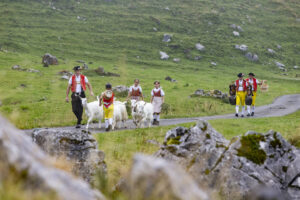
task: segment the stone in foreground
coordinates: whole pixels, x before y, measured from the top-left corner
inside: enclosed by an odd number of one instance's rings
[[[15,173],[21,177],[22,175],[27,174],[25,178],[26,178],[27,183],[26,187],[31,190],[47,190],[54,191],[59,199],[74,200],[82,199],[89,200],[105,200],[104,196],[98,191],[94,190],[84,181],[75,177],[64,171],[57,169],[52,165],[51,158],[47,155],[35,144],[31,140],[31,138],[26,135],[21,131],[12,126],[12,125],[0,115],[0,157],[1,167],[4,167],[8,169],[13,169]]]
[[[106,175],[106,165],[104,161],[105,154],[97,148],[97,144],[96,140],[92,136],[92,135],[85,131],[76,129],[72,130],[54,129],[41,128],[33,131],[32,136],[33,141],[37,144],[47,153],[53,156],[58,157],[65,157],[73,163],[72,169],[73,173],[80,176],[88,182],[91,182],[94,174],[98,171]]]
[[[225,199],[230,200],[232,199],[239,200],[247,198],[258,188],[263,186],[279,192],[283,199],[300,199],[300,150],[296,148],[283,139],[279,133],[271,131],[265,134],[249,132],[242,136],[236,137],[229,141],[225,139],[222,135],[215,130],[205,121],[199,121],[195,127],[188,129],[183,127],[179,127],[168,131],[165,137],[164,145],[155,155],[166,160],[176,162],[185,168],[195,179],[201,186],[208,187],[217,192]]]
[[[159,158],[157,158],[140,154],[136,154],[134,158],[133,164],[127,181],[125,182],[128,193],[131,200],[148,199],[160,199],[165,200],[169,199],[184,200],[208,200],[208,195],[204,191],[199,188],[197,184],[184,170],[172,163]]]

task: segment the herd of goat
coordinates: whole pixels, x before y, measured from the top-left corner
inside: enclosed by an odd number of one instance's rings
[[[151,103],[148,103],[144,101],[141,101],[131,100],[131,113],[133,121],[137,128],[143,128],[146,123],[150,128],[153,120],[153,107]],[[95,101],[88,103],[86,98],[81,98],[82,104],[86,114],[87,118],[88,118],[86,127],[87,131],[89,128],[89,124],[95,119],[99,120],[99,130],[101,127],[101,122],[103,118],[104,114],[103,113],[103,107],[99,105],[99,99],[97,96],[97,101]],[[128,120],[128,116],[126,106],[127,102],[114,101],[114,109],[112,129],[113,130],[116,128],[120,129],[121,127],[126,128],[126,121]]]

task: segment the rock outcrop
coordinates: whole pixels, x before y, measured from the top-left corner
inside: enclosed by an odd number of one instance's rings
[[[283,139],[279,133],[273,131],[263,134],[253,132],[249,132],[242,136],[236,137],[229,141],[216,131],[205,121],[200,120],[195,127],[190,129],[179,127],[168,131],[165,137],[164,145],[155,155],[170,161],[176,162],[183,166],[195,179],[199,184],[217,191],[224,199],[234,199],[236,200],[248,198],[257,188],[265,187],[271,190],[276,190],[281,196],[280,200],[289,199],[300,199],[300,150],[296,148]]]
[[[160,59],[163,60],[168,60],[169,59],[169,55],[165,52],[161,51],[159,52],[160,54]]]
[[[58,61],[56,57],[51,55],[52,54],[47,53],[43,56],[42,60],[42,64],[44,64],[44,67],[48,67],[50,65],[58,65]]]
[[[54,167],[49,156],[44,153],[38,146],[31,141],[31,138],[26,135],[21,131],[12,126],[12,125],[0,115],[0,162],[2,167],[13,170],[17,174],[23,177],[27,183],[26,187],[32,190],[47,190],[55,192],[59,199],[78,200],[78,199],[95,200],[97,199],[102,200],[106,198],[98,191],[94,190],[84,181],[78,178],[76,178],[70,174]]]
[[[111,76],[120,77],[120,75],[116,73],[109,72],[105,72],[103,67],[99,66],[101,67],[99,67],[96,69],[95,70],[96,73],[101,76]]]
[[[214,90],[206,91],[202,89],[199,89],[195,91],[194,94],[191,95],[191,97],[196,97],[203,96],[212,97],[220,99],[225,99],[229,96],[228,95],[227,93],[224,93],[219,90]]]
[[[208,199],[208,195],[204,191],[199,188],[197,184],[183,169],[176,165],[159,158],[157,158],[140,154],[136,154],[134,158],[133,164],[128,176],[127,180],[123,181],[124,187],[128,193],[129,199],[133,200],[146,199],[156,199],[167,200],[171,199],[182,200],[204,200]]]
[[[72,130],[50,129],[42,128],[33,131],[32,136],[33,141],[41,147],[44,151],[53,156],[58,157],[65,157],[73,163],[72,168],[73,173],[82,177],[87,181],[90,182],[92,181],[92,177],[98,170],[104,174],[106,173],[106,165],[104,161],[105,153],[97,149],[97,143],[90,133],[80,130],[76,129]]]
[[[116,86],[112,88],[112,90],[117,97],[126,97],[128,96],[129,88],[127,86],[123,85],[118,85],[120,86]]]
[[[40,73],[40,71],[35,69],[29,68],[30,69],[24,68],[18,65],[14,65],[12,68],[12,70],[23,71],[31,73]]]

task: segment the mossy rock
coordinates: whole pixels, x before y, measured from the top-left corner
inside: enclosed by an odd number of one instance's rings
[[[244,157],[253,162],[259,165],[263,164],[265,161],[267,157],[267,156],[264,150],[260,149],[260,144],[258,144],[262,141],[265,141],[265,139],[263,135],[255,134],[250,134],[252,135],[242,136],[240,140],[241,144],[241,148],[237,149],[238,154],[236,155],[243,157]]]
[[[179,145],[181,143],[180,140],[181,136],[178,136],[174,138],[170,138],[167,142],[166,144],[169,145]]]

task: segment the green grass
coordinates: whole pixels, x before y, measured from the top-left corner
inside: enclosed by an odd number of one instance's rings
[[[114,85],[131,85],[134,78],[139,78],[148,102],[154,79],[159,80],[166,93],[166,101],[170,106],[170,111],[164,118],[213,115],[232,112],[233,108],[219,100],[208,98],[188,98],[198,88],[209,90],[218,89],[224,92],[228,92],[228,84],[235,79],[238,72],[254,72],[260,80],[267,79],[271,89],[266,93],[258,93],[257,104],[262,105],[272,102],[274,98],[280,95],[300,92],[299,79],[294,78],[300,71],[291,69],[295,65],[299,65],[300,23],[295,20],[299,17],[300,4],[295,0],[284,1],[280,0],[254,1],[235,0],[215,1],[194,0],[190,1],[183,0],[149,1],[118,0],[110,1],[90,0],[81,2],[64,0],[60,1],[11,1],[5,0],[0,2],[0,99],[4,105],[0,107],[0,112],[17,126],[22,129],[45,126],[61,126],[74,124],[75,118],[71,111],[71,105],[64,102],[67,81],[62,81],[57,73],[61,70],[71,70],[74,65],[78,65],[77,60],[84,60],[92,70],[102,65],[106,71],[119,73],[122,77],[102,77],[86,72],[96,94],[100,94],[106,82],[110,82]],[[258,54],[261,60],[257,63],[252,63],[245,58],[242,53],[234,49],[234,44],[244,44],[249,45],[249,51]],[[46,51],[58,57],[59,66],[42,67],[41,57]],[[25,68],[32,68],[40,70],[42,74],[12,71],[11,67],[17,64]],[[244,30],[238,38],[231,35],[233,30],[228,26],[233,23],[241,25]],[[288,76],[282,76],[280,71],[274,66],[274,60],[284,63],[288,70]],[[167,61],[160,61],[159,50],[167,52],[172,58]],[[164,33],[173,34],[172,41],[167,44],[161,41]],[[207,47],[205,52],[198,52],[194,46],[198,41]],[[177,80],[179,83],[171,83],[163,80],[168,75]],[[268,47],[276,51],[275,55],[266,54]],[[178,64],[172,61],[174,57],[182,58]],[[199,61],[193,60],[194,56],[204,57]],[[211,61],[217,62],[218,66],[210,66]],[[277,43],[283,47],[279,51],[276,47]],[[153,32],[153,27],[158,28],[157,32]],[[90,102],[95,99],[88,96]],[[19,85],[26,84],[24,88]],[[171,10],[166,10],[167,5]],[[183,53],[188,49],[189,53]],[[40,101],[45,97],[46,101]]]
[[[147,154],[154,154],[159,148],[159,146],[148,143],[147,140],[155,140],[161,144],[163,143],[166,132],[177,126],[168,126],[166,127],[160,127],[140,129],[112,132],[104,134],[95,134],[100,149],[104,151],[106,155],[105,161],[107,162],[108,170],[108,179],[110,188],[120,181],[120,177],[125,177],[129,169],[132,161],[132,157],[135,153],[139,152]],[[283,117],[239,119],[211,120],[209,123],[226,138],[230,140],[232,137],[245,134],[247,131],[252,130],[261,133],[267,132],[271,129],[281,133],[283,137],[298,147],[300,147],[300,110],[294,113]],[[182,126],[189,127],[195,125],[195,123],[187,123]],[[241,149],[243,150],[242,154],[248,156],[246,149]],[[261,159],[256,162],[260,163]]]

